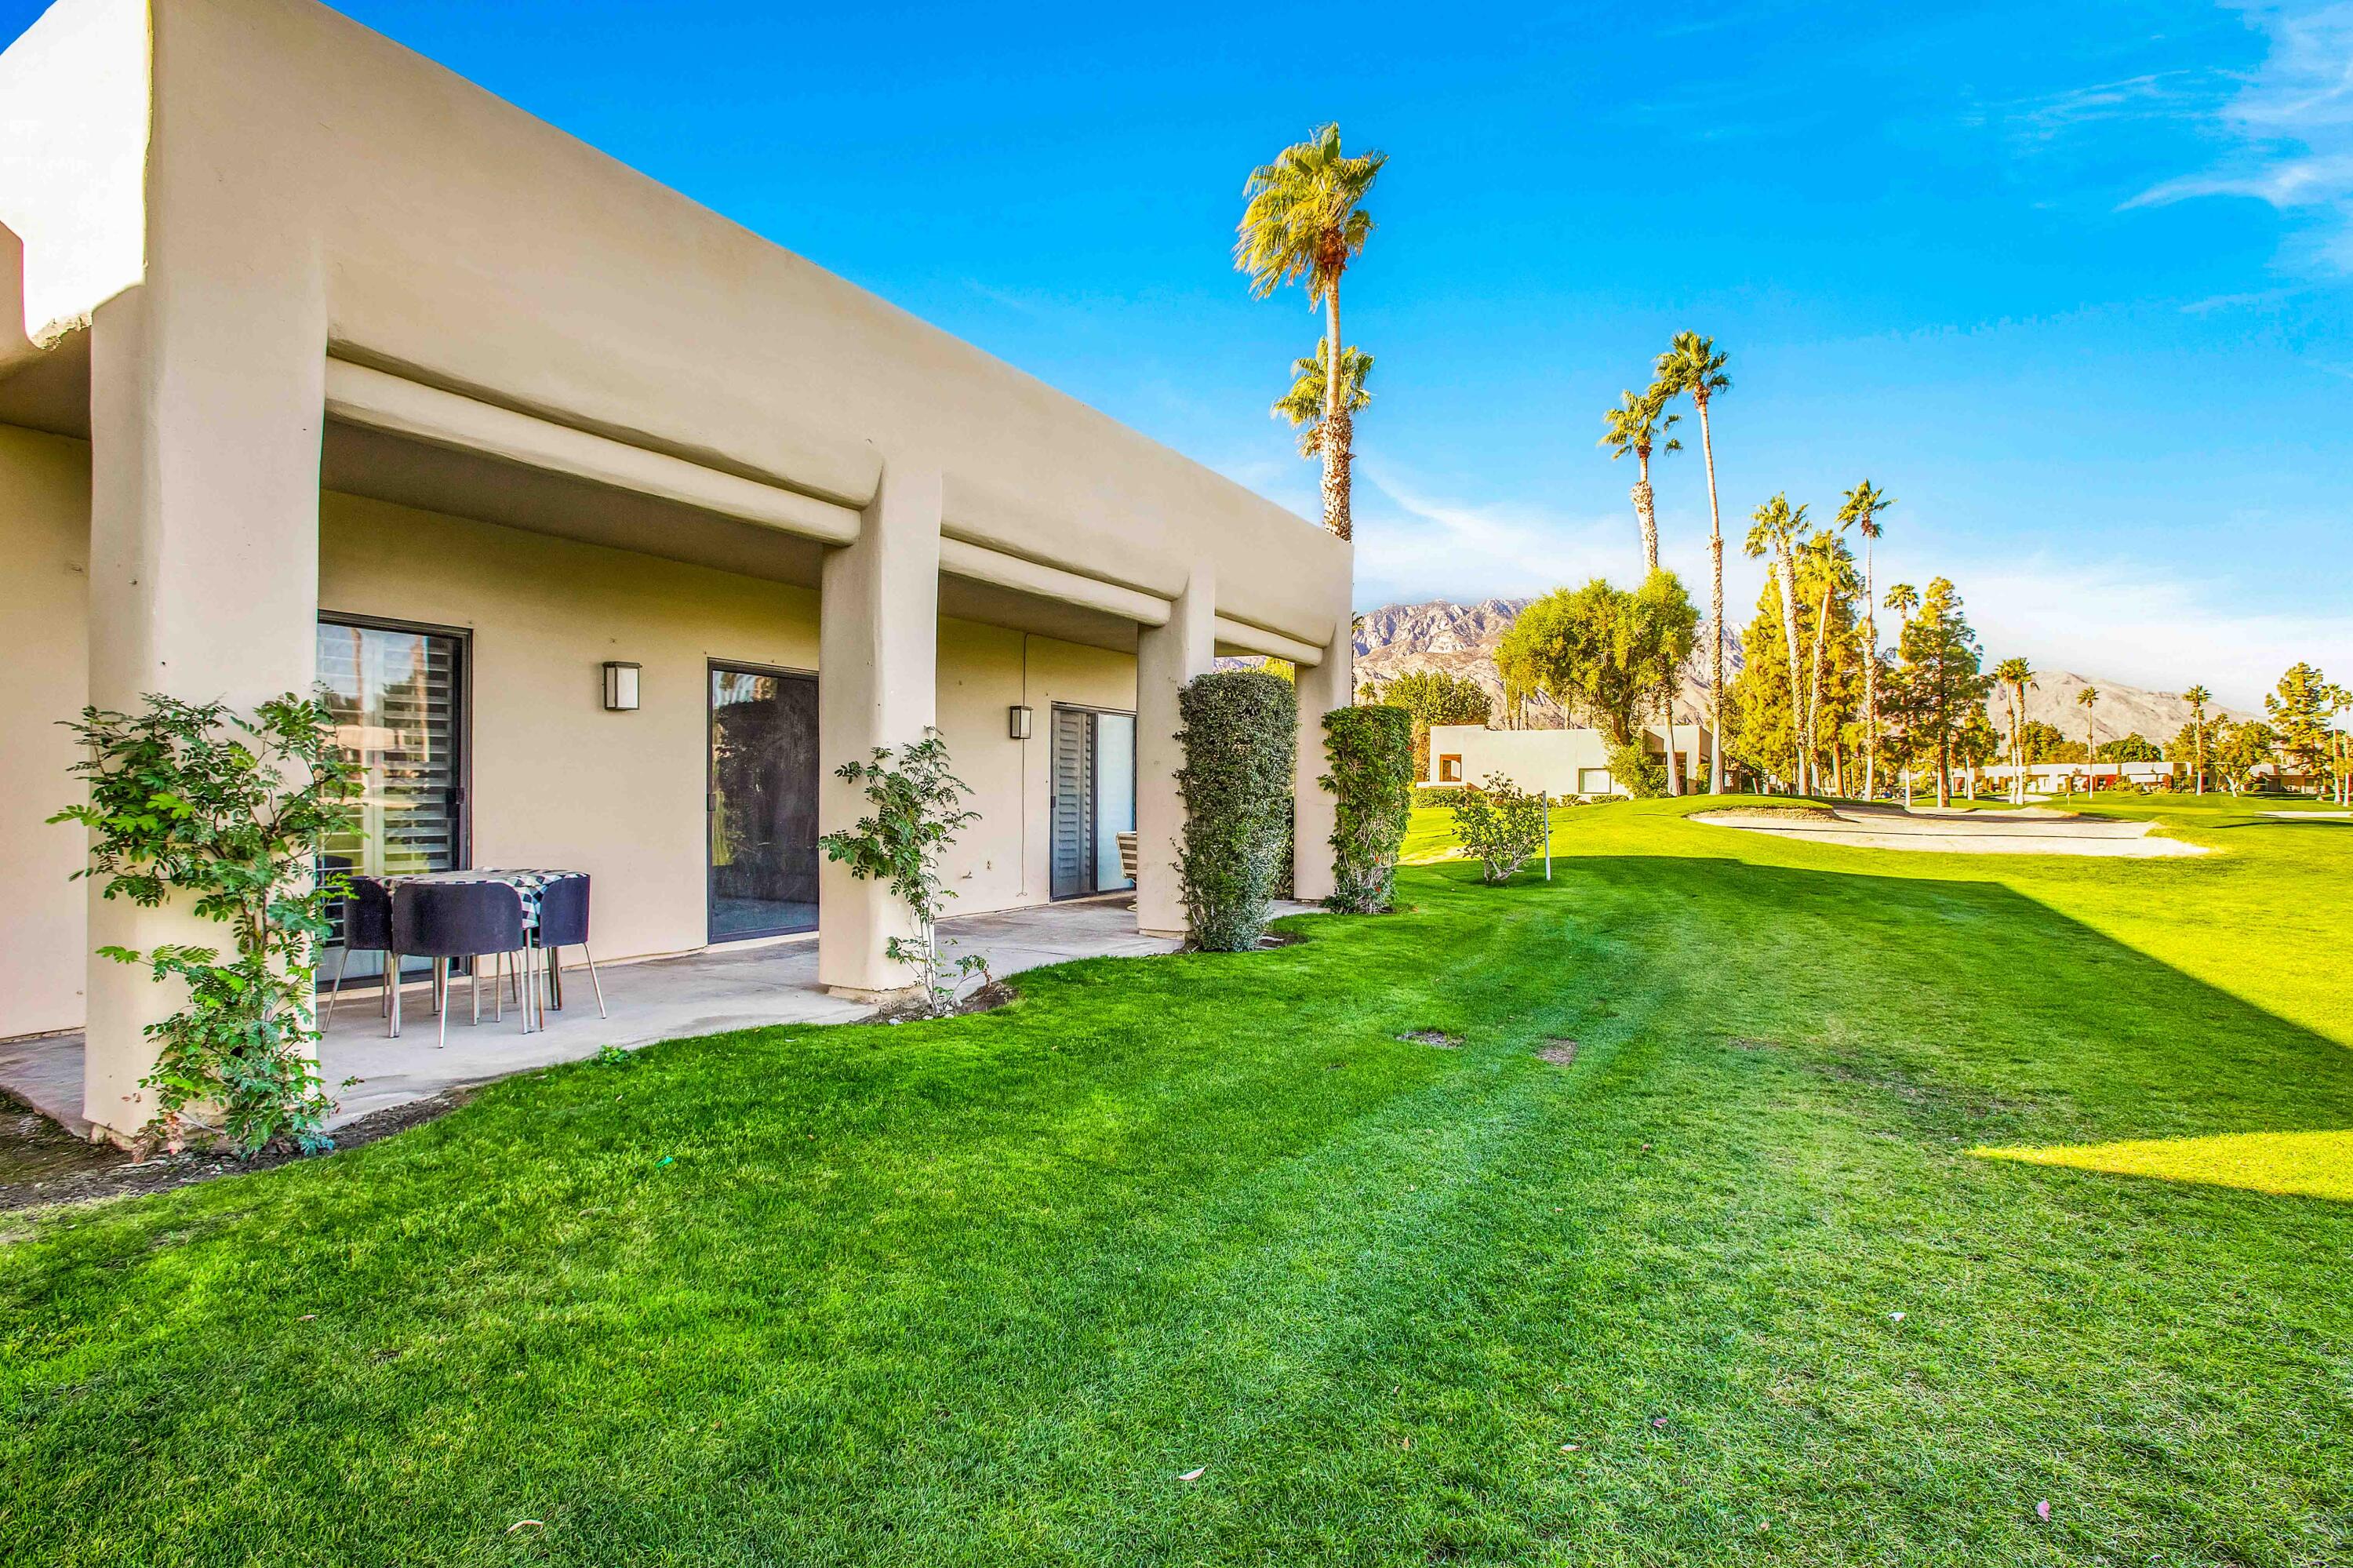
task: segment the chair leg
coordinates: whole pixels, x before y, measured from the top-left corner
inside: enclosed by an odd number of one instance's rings
[[[583,947],[584,956],[589,970],[601,1020],[607,1016],[601,991],[601,984],[593,959],[593,954],[584,940]]]
[[[347,968],[350,949],[346,947],[340,949],[338,968],[335,982],[330,992],[330,1000],[324,1022],[321,1027],[321,1033],[331,1028],[336,1003]]]
[[[491,989],[494,1009],[494,1023],[502,1022],[504,992],[502,985],[508,959],[508,955],[502,953],[494,956],[493,983]]]
[[[481,989],[480,982],[480,955],[472,959],[470,966],[470,1024],[479,1026],[480,1004]]]
[[[560,946],[547,948],[551,995],[554,1011],[562,1011],[564,1007],[561,975]]]
[[[403,1017],[401,992],[399,954],[386,953],[386,976],[388,1037],[396,1038],[401,1034]]]

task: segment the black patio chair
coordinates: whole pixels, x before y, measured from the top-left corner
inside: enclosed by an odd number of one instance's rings
[[[521,893],[509,884],[491,882],[422,882],[399,884],[392,898],[392,948],[395,955],[425,957],[432,959],[435,995],[439,999],[439,1040],[446,1044],[448,1007],[446,995],[450,960],[509,953],[523,954],[518,968],[528,969],[529,958]],[[479,1024],[480,967],[476,963],[472,972],[472,1021]],[[395,989],[392,1034],[400,1033],[398,989]],[[522,1009],[524,1030],[531,1027],[531,1009],[527,998]],[[493,982],[494,1009],[500,995]]]
[[[392,938],[391,897],[384,885],[371,877],[351,876],[337,916],[341,928],[339,962],[322,1028],[331,1026],[353,950],[384,953],[385,961],[380,976],[380,1012],[388,1020],[391,1014],[393,979],[398,964],[391,950]],[[322,869],[329,874],[349,874],[349,861],[343,857],[322,856]]]
[[[601,1019],[607,1016],[601,992],[601,983],[588,945],[590,878],[583,874],[552,880],[542,888],[536,944],[548,954],[551,1004],[557,1012],[563,1009],[560,949],[565,946],[580,945],[588,968]]]

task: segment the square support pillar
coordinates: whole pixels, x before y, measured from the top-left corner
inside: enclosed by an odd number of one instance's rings
[[[828,553],[822,565],[818,683],[818,828],[823,835],[852,827],[869,810],[860,786],[834,778],[837,768],[922,740],[935,724],[942,479],[936,471],[887,464],[877,496],[864,513],[858,542]],[[819,869],[818,981],[838,994],[872,1001],[903,991],[916,982],[913,969],[886,958],[889,939],[915,934],[907,907],[881,882],[854,879],[847,866],[825,858]]]
[[[307,693],[316,678],[319,489],[326,338],[324,303],[307,265],[276,270],[256,264],[216,282],[151,267],[150,280],[99,307],[91,329],[91,546],[89,593],[90,702],[100,708],[133,712],[149,692],[196,702],[221,700],[241,715],[281,693]],[[153,1117],[153,1092],[140,1087],[155,1057],[143,1028],[184,1004],[183,991],[93,951],[109,943],[144,952],[165,941],[226,947],[227,928],[168,904],[153,910],[102,897],[90,882],[84,1113],[97,1133],[127,1141]]]
[[[1176,785],[1184,753],[1176,737],[1180,726],[1177,694],[1188,682],[1214,667],[1215,579],[1208,567],[1197,567],[1165,626],[1139,628],[1137,659],[1136,812],[1137,816],[1137,916],[1139,931],[1147,935],[1183,938],[1189,932],[1176,865],[1186,811]]]
[[[1329,711],[1353,705],[1353,634],[1349,617],[1344,615],[1320,664],[1298,670],[1299,723],[1294,769],[1293,896],[1302,901],[1321,901],[1336,891],[1331,836],[1336,824],[1336,797],[1319,781],[1330,768],[1322,718]]]

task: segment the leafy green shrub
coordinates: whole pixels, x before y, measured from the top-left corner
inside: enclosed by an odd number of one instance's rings
[[[1495,772],[1481,785],[1464,787],[1451,805],[1459,841],[1482,864],[1482,881],[1491,885],[1504,884],[1543,847],[1546,825],[1545,803],[1540,796],[1523,791],[1506,776]]]
[[[1667,787],[1666,765],[1663,758],[1651,755],[1642,743],[1636,741],[1610,747],[1607,754],[1607,764],[1611,778],[1620,793],[1633,799],[1651,799],[1664,796]]]
[[[1413,794],[1413,718],[1402,706],[1366,705],[1335,710],[1324,715],[1325,749],[1333,768],[1320,782],[1336,796],[1335,828],[1329,842],[1335,853],[1335,892],[1326,903],[1336,911],[1365,914],[1385,913],[1393,903],[1395,868],[1410,814]]]
[[[189,895],[194,915],[229,926],[236,952],[225,961],[216,948],[164,944],[144,954],[110,944],[101,955],[185,984],[188,1005],[144,1030],[159,1047],[155,1067],[141,1085],[156,1090],[156,1112],[140,1136],[174,1150],[218,1138],[242,1158],[280,1142],[309,1151],[331,1146],[322,1126],[332,1108],[314,1064],[315,947],[333,934],[327,910],[346,891],[343,877],[320,877],[316,866],[328,833],[347,824],[360,769],[336,747],[332,717],[323,704],[289,693],[262,704],[249,720],[216,703],[191,704],[151,693],[137,715],[87,706],[69,726],[89,750],[71,771],[87,781],[89,800],[49,819],[79,822],[93,834],[89,863],[76,877],[105,877],[100,895],[155,908],[175,895]]]
[[[1292,768],[1297,723],[1297,694],[1292,683],[1262,672],[1246,670],[1206,673],[1178,693],[1184,761],[1176,780],[1187,814],[1177,864],[1192,945],[1203,951],[1240,951],[1255,947],[1267,922],[1269,903],[1278,884],[1290,813]]]
[[[1463,786],[1451,784],[1440,786],[1417,785],[1411,791],[1411,804],[1415,809],[1434,808],[1451,808],[1462,793]]]
[[[849,828],[818,841],[831,860],[848,863],[854,879],[882,881],[910,908],[918,927],[914,939],[892,936],[884,944],[887,958],[914,969],[925,1012],[936,1017],[953,1011],[963,986],[984,987],[990,979],[985,958],[965,954],[952,966],[942,965],[935,926],[945,901],[955,896],[939,874],[939,860],[959,832],[980,815],[962,805],[969,788],[951,773],[946,744],[936,731],[927,731],[924,738],[897,750],[875,747],[870,761],[844,763],[835,776],[860,785],[874,811]]]

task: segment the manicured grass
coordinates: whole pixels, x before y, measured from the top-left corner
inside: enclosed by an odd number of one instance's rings
[[[1016,1008],[949,1024],[735,1033],[507,1083],[450,1118],[345,1156],[39,1220],[0,1250],[0,1553],[39,1563],[2335,1563],[2353,1555],[2353,1202],[1983,1158],[1973,1150],[2353,1128],[2353,1017],[2344,978],[2353,825],[2262,818],[2263,804],[2103,801],[2226,852],[2188,860],[2113,861],[1872,852],[1684,821],[1685,801],[1562,810],[1554,878],[1483,889],[1455,862],[1408,871],[1403,916],[1300,921],[1303,944],[1242,957],[1090,962],[1023,978]],[[1556,1038],[1578,1043],[1567,1067],[1533,1054]],[[1399,1041],[1415,1030],[1461,1036],[1456,1050]],[[1415,846],[1442,849],[1442,814],[1429,813]]]

